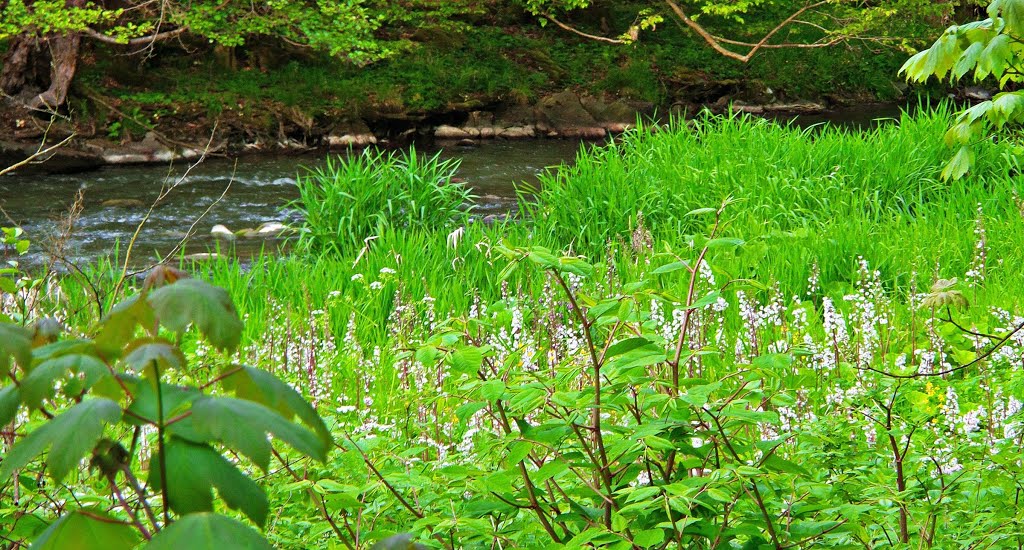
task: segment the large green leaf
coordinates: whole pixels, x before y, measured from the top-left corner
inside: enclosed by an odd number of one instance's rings
[[[32,358],[32,334],[30,330],[20,326],[8,323],[0,323],[0,376],[5,376],[10,371],[11,357],[21,368],[28,368]]]
[[[236,520],[215,513],[196,513],[187,515],[162,530],[142,549],[150,550],[272,550],[272,546],[255,530]]]
[[[21,392],[18,386],[13,385],[0,388],[0,426],[7,426],[15,417],[21,402]]]
[[[161,371],[173,370],[183,370],[186,364],[186,358],[179,348],[166,340],[159,338],[147,338],[133,341],[125,350],[127,354],[124,358],[124,362],[131,370],[139,372],[151,367],[154,362],[158,364]]]
[[[251,366],[228,366],[222,375],[221,384],[226,391],[231,391],[239,398],[260,403],[277,411],[289,420],[296,416],[307,426],[312,429],[329,445],[333,444],[333,440],[322,419],[310,403],[291,386],[268,372]]]
[[[158,423],[161,416],[157,403],[162,401],[163,408],[162,415],[165,422],[172,419],[178,419],[167,428],[169,432],[194,442],[203,442],[208,439],[204,436],[197,434],[193,428],[194,423],[192,417],[183,415],[190,409],[192,401],[203,395],[198,390],[185,386],[178,386],[165,383],[161,384],[161,400],[157,398],[156,386],[151,381],[145,380],[135,385],[132,403],[127,410],[129,414],[124,417],[126,421],[132,423]]]
[[[1002,18],[1004,23],[1006,32],[1019,36],[1024,35],[1024,0],[993,0],[988,9],[989,16],[993,18],[998,16]]]
[[[147,301],[140,299],[142,295],[137,295],[127,299],[113,307],[102,320],[100,328],[95,340],[98,348],[108,358],[114,358],[120,356],[124,345],[133,338],[138,326],[150,328],[154,325],[154,312]]]
[[[65,514],[47,528],[31,545],[30,550],[114,550],[134,548],[138,542],[138,535],[133,527],[114,518],[104,512],[94,509],[78,509]]]
[[[91,387],[94,383],[103,377],[111,373],[103,362],[92,355],[80,354],[71,354],[57,357],[43,361],[32,369],[22,382],[22,389],[24,401],[29,407],[37,408],[41,405],[43,400],[52,397],[55,392],[55,385],[56,381],[69,373],[83,376],[83,388]]]
[[[297,450],[322,462],[326,460],[329,444],[308,429],[289,421],[277,412],[257,402],[227,397],[203,397],[194,402],[192,408],[192,419],[195,430],[213,440],[217,440],[248,457],[264,470],[268,468],[271,446],[267,436],[268,432]]]
[[[180,438],[172,436],[165,447],[166,453],[167,493],[171,509],[178,514],[213,511],[212,491],[214,487],[229,508],[240,510],[254,522],[261,525],[265,522],[268,510],[267,498],[258,485],[208,445],[192,443]],[[150,469],[150,483],[158,492],[162,486],[158,467]]]
[[[48,468],[52,477],[59,481],[78,464],[81,459],[94,448],[102,434],[104,424],[116,422],[121,417],[121,409],[117,403],[108,399],[90,399],[77,404],[30,433],[10,450],[0,464],[0,481],[5,480],[16,470],[23,467],[51,446],[47,461]]]
[[[961,147],[951,160],[944,167],[941,174],[942,179],[958,179],[966,174],[970,169],[973,164],[975,153],[970,147],[965,145]]]
[[[195,325],[216,348],[230,351],[235,349],[240,342],[243,325],[227,292],[204,281],[196,279],[182,279],[150,293],[148,299],[162,325],[175,332],[182,333],[191,325]]]

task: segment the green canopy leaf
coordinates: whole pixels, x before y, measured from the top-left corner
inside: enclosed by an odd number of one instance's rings
[[[297,417],[308,427],[314,430],[327,445],[333,445],[333,440],[322,419],[310,403],[294,388],[268,372],[251,366],[230,366],[221,380],[221,386],[227,391],[233,392],[237,397],[262,404],[278,412],[287,420]]]
[[[126,348],[127,354],[124,358],[124,362],[131,370],[139,372],[151,367],[154,362],[159,365],[161,372],[168,370],[183,370],[186,364],[186,358],[179,348],[162,338],[153,338],[151,339],[141,339],[133,342]]]
[[[134,528],[99,510],[88,508],[71,511],[63,515],[47,528],[31,545],[30,550],[63,550],[67,549],[84,550],[117,550],[134,548],[138,542],[138,534]]]
[[[5,426],[11,422],[15,417],[21,402],[21,393],[19,387],[13,385],[0,388],[0,426]]]
[[[22,389],[24,401],[29,407],[38,408],[44,399],[54,396],[56,381],[69,373],[83,376],[84,388],[90,387],[97,381],[110,373],[104,363],[92,355],[80,354],[69,354],[46,360],[32,369],[22,382]]]
[[[326,460],[329,444],[308,429],[289,421],[277,412],[257,402],[227,397],[202,397],[192,404],[192,419],[196,432],[212,440],[218,441],[248,457],[263,470],[268,469],[271,444],[267,436],[268,432],[297,450],[322,462]]]
[[[240,510],[255,523],[261,525],[265,522],[268,511],[267,498],[256,482],[242,473],[219,453],[206,444],[192,443],[172,435],[166,446],[167,495],[172,510],[179,514],[213,511],[213,499],[212,492],[214,488],[229,508]],[[158,490],[162,487],[158,468],[151,468],[150,473],[150,483]]]
[[[272,546],[255,530],[236,520],[215,513],[196,513],[186,515],[157,534],[142,550],[273,550]]]
[[[225,290],[198,279],[180,279],[174,283],[163,287],[150,293],[148,299],[162,325],[175,332],[182,333],[191,325],[195,325],[216,349],[233,351],[240,342],[243,326],[229,295]]]
[[[96,345],[103,355],[109,358],[114,358],[120,356],[125,343],[132,339],[138,326],[149,327],[154,326],[154,313],[148,302],[139,298],[143,295],[136,295],[114,306],[101,321],[100,329],[95,339]]]
[[[47,461],[50,474],[55,480],[62,480],[96,444],[102,435],[104,423],[115,423],[121,417],[121,408],[117,403],[108,399],[89,399],[77,404],[30,433],[10,450],[0,464],[0,481],[5,480],[15,471],[23,467],[51,446]]]
[[[23,368],[27,368],[31,364],[32,354],[32,334],[30,330],[20,326],[8,323],[0,323],[0,376],[10,371],[12,357],[16,363]]]

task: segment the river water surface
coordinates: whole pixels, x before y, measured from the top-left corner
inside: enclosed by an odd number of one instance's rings
[[[165,186],[180,181],[173,191],[156,205],[136,243],[133,256],[140,265],[175,249],[193,223],[209,210],[195,226],[195,234],[186,244],[185,253],[202,253],[213,249],[216,242],[209,232],[217,223],[234,230],[257,227],[268,222],[294,224],[301,220],[286,205],[298,197],[295,176],[323,162],[323,153],[313,156],[248,156],[235,160],[211,158],[199,164],[184,177],[188,164],[108,167],[99,170],[68,175],[9,175],[0,179],[0,226],[20,225],[34,245],[27,263],[40,263],[46,244],[58,234],[59,220],[65,216],[81,191],[83,208],[63,249],[68,260],[81,264],[111,253],[119,243],[123,248]],[[479,196],[475,211],[482,216],[507,212],[515,207],[516,184],[537,184],[538,175],[547,168],[572,161],[581,144],[573,140],[485,141],[474,147],[446,147],[439,150],[443,158],[460,158],[461,164],[457,174]],[[898,106],[871,106],[819,115],[806,115],[795,120],[798,125],[830,124],[859,128],[876,124],[878,119],[899,116]],[[265,246],[276,249],[279,241],[259,239],[238,239],[234,251],[242,255],[257,253]]]

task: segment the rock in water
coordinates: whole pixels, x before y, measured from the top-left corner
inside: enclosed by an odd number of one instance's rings
[[[229,230],[226,226],[220,224],[216,224],[211,230],[210,234],[219,239],[231,240],[235,240],[236,237],[234,233]]]
[[[140,200],[136,199],[112,199],[101,202],[101,206],[105,207],[124,208],[142,208],[146,205]]]

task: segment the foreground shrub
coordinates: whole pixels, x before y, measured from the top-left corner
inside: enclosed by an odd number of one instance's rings
[[[0,388],[0,426],[6,426],[0,473],[0,498],[18,505],[22,493],[44,489],[44,471],[58,488],[49,499],[51,511],[60,517],[46,527],[41,516],[5,506],[0,511],[2,532],[37,539],[32,547],[59,549],[132,549],[144,539],[146,548],[271,548],[259,533],[237,519],[215,512],[214,488],[226,507],[263,527],[271,509],[266,495],[247,471],[254,467],[267,472],[272,454],[271,436],[309,457],[324,461],[333,441],[318,413],[295,390],[265,370],[225,362],[216,376],[196,375],[177,342],[190,327],[196,327],[213,349],[232,352],[239,344],[242,325],[226,292],[171,268],[157,268],[147,279],[141,293],[117,305],[100,322],[92,337],[61,339],[59,322],[45,318],[29,329],[0,318],[0,370],[11,383]],[[82,495],[82,486],[94,495],[107,494],[108,499]]]
[[[431,157],[420,157],[413,148],[402,152],[368,150],[346,157],[328,158],[324,166],[310,170],[296,178],[300,198],[294,205],[305,218],[299,240],[300,247],[312,251],[353,251],[362,247],[366,239],[380,234],[385,228],[408,229],[437,229],[447,227],[463,214],[472,196],[466,187],[452,180],[458,166],[457,160],[442,160],[439,153]]]

